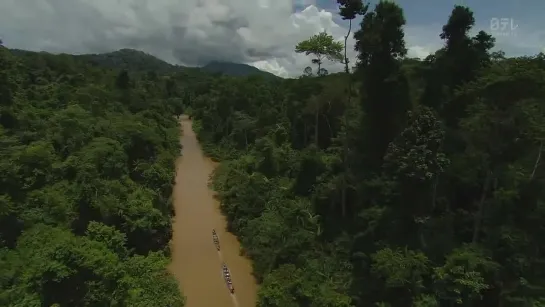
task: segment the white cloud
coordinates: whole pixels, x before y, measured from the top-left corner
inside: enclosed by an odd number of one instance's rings
[[[93,53],[113,51],[122,48],[135,48],[155,55],[170,62],[188,65],[201,65],[213,60],[218,60],[249,63],[259,68],[283,76],[299,76],[305,67],[311,65],[310,58],[293,52],[295,44],[325,29],[341,42],[347,30],[334,22],[334,15],[330,12],[316,8],[314,0],[301,0],[299,5],[308,5],[306,9],[293,14],[294,1],[290,0],[263,0],[257,1],[237,0],[92,0],[1,0],[3,5],[0,11],[0,37],[8,47],[55,52],[80,53]],[[419,46],[409,47],[410,52],[416,56],[421,56],[434,49],[422,42]],[[327,63],[323,66],[331,72],[343,70],[342,64]],[[354,58],[354,39],[349,38],[349,57]]]
[[[252,62],[251,64],[261,70],[270,72],[276,75],[283,77],[290,77],[290,74],[286,68],[280,64],[280,62],[275,58],[267,60]]]
[[[433,50],[429,50],[421,46],[410,46],[407,53],[408,57],[424,59],[425,58],[433,52],[435,51]]]

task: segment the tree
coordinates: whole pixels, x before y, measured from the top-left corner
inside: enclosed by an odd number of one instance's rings
[[[407,50],[405,46],[403,28],[405,21],[401,8],[396,4],[391,2],[381,1],[376,6],[374,11],[366,14],[361,23],[361,28],[355,33],[356,47],[358,54],[358,73],[362,79],[362,91],[365,95],[361,103],[365,118],[364,125],[365,142],[369,154],[367,158],[370,165],[380,166],[387,147],[401,129],[410,105],[407,80],[401,72],[401,64],[400,59],[406,55]]]
[[[312,76],[313,72],[312,74],[312,67],[308,66],[304,69],[304,76],[305,76],[309,77]]]
[[[409,112],[408,126],[390,143],[384,159],[384,166],[386,175],[395,177],[397,193],[404,203],[401,207],[396,209],[400,215],[398,223],[399,233],[415,233],[419,244],[413,244],[422,250],[428,250],[428,244],[426,238],[425,227],[435,215],[437,204],[437,189],[439,177],[443,174],[450,161],[446,157],[442,148],[445,134],[443,125],[437,118],[431,109],[421,105],[415,112]]]
[[[317,75],[322,75],[324,71],[322,70],[321,66],[326,58],[331,61],[341,61],[342,57],[341,53],[343,49],[343,45],[340,43],[335,41],[331,35],[324,31],[318,34],[312,36],[308,39],[298,43],[295,49],[295,53],[304,53],[307,55],[313,55],[312,63],[317,65]]]
[[[348,20],[349,24],[348,28],[347,33],[344,38],[344,54],[343,59],[345,66],[345,71],[348,75],[350,73],[349,66],[349,60],[347,56],[347,41],[350,36],[352,29],[352,21],[358,16],[366,14],[369,6],[369,4],[363,4],[362,0],[337,0],[339,7],[339,14],[342,16],[343,20]],[[349,91],[351,90],[351,87],[349,87]],[[349,92],[349,96],[351,93]]]
[[[350,70],[349,61],[347,54],[347,42],[352,30],[352,22],[357,16],[366,14],[369,6],[367,3],[365,6],[361,0],[337,0],[339,7],[340,14],[344,20],[348,20],[349,24],[348,30],[344,38],[344,56],[345,72],[348,79],[347,106],[351,106],[351,101],[353,94],[352,85],[353,77]],[[347,135],[343,139],[343,169],[342,180],[341,203],[343,214],[346,210],[347,202],[348,177],[350,165],[349,162],[349,143]],[[345,130],[348,126],[348,113],[349,108],[345,108],[345,115],[343,118]]]
[[[310,38],[297,44],[295,51],[298,53],[304,53],[307,55],[313,55],[315,58],[311,61],[317,65],[317,76],[326,76],[329,72],[321,66],[325,58],[332,61],[342,61],[342,56],[341,52],[343,48],[342,44],[334,40],[333,37],[325,32],[321,32],[321,33],[314,35]],[[314,127],[315,143],[318,147],[320,113],[323,106],[323,102],[319,100],[317,96],[313,96],[308,101],[307,109],[311,110],[314,115]],[[308,77],[311,75],[309,70],[305,68],[305,73]],[[319,94],[316,90],[314,94]]]
[[[448,21],[444,26],[440,38],[445,40],[445,46],[436,52],[433,61],[429,63],[430,67],[426,77],[427,82],[422,99],[422,103],[439,111],[447,118],[446,122],[451,125],[456,124],[465,111],[466,105],[463,101],[451,102],[452,96],[456,88],[475,79],[480,70],[490,65],[491,59],[490,49],[494,47],[495,39],[483,31],[479,31],[475,37],[469,37],[469,32],[475,23],[473,13],[469,8],[456,5],[453,9]]]
[[[124,70],[119,73],[119,74],[116,81],[116,86],[120,89],[125,90],[129,88],[130,78],[127,70]]]

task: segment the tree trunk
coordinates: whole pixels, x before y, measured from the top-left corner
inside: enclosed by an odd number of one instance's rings
[[[306,147],[308,139],[307,129],[307,125],[306,121],[303,121],[304,130],[303,131],[303,147]]]
[[[244,130],[245,144],[246,150],[248,147],[248,139],[247,132],[248,131]]]
[[[351,105],[352,87],[350,72],[348,64],[347,51],[347,41],[351,33],[352,19],[349,19],[349,26],[347,34],[344,38],[344,51],[345,71],[347,75],[348,79],[348,97],[343,116],[344,116],[345,134],[343,140],[343,174],[342,178],[341,205],[342,217],[346,217],[347,195],[347,190],[348,182],[347,177],[349,169],[348,156],[348,109]]]
[[[485,205],[486,198],[492,177],[492,173],[493,172],[489,171],[486,176],[480,200],[478,206],[478,210],[475,215],[474,222],[473,236],[472,243],[477,243],[479,239],[482,226],[482,221],[484,217]]]
[[[541,156],[543,149],[543,141],[541,141],[540,144],[539,150],[534,166],[533,170],[530,177],[530,180],[533,180],[534,177],[537,169],[539,167]]]
[[[434,181],[432,189],[432,198],[431,203],[432,211],[434,210],[436,206],[437,188],[439,182],[439,178],[440,176],[441,175],[437,174]]]
[[[314,138],[315,136],[315,144],[318,149],[319,147],[319,142],[318,138],[319,134],[319,108],[320,107],[316,106],[315,115],[315,133]]]

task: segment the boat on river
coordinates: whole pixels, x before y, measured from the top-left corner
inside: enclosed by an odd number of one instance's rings
[[[229,291],[230,291],[230,293],[234,294],[234,287],[232,283],[230,272],[226,264],[224,263],[222,264],[223,276],[225,281]]]
[[[219,239],[215,230],[212,231],[213,241],[215,246],[218,252],[219,251],[220,251]]]

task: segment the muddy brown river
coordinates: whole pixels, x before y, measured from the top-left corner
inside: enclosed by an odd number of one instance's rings
[[[255,280],[251,274],[251,264],[249,260],[239,254],[239,243],[236,237],[226,231],[226,221],[219,209],[219,203],[215,200],[213,191],[208,188],[209,177],[215,166],[213,162],[204,156],[192,128],[192,122],[184,115],[181,120],[183,135],[181,139],[182,147],[182,156],[177,159],[177,172],[173,198],[176,214],[173,224],[172,255],[172,261],[170,269],[179,282],[181,290],[186,297],[186,307],[255,307],[257,287]],[[222,275],[222,262],[226,263],[231,272],[235,294],[230,294]],[[218,253],[213,243],[212,229],[218,233],[221,249]]]

